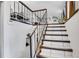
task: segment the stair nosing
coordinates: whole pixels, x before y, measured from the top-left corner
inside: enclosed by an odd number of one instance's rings
[[[70,41],[68,40],[51,40],[45,39],[41,41],[45,41],[56,42],[63,42],[70,43]]]
[[[49,47],[41,46],[41,48],[46,49],[57,50],[63,51],[67,51],[72,52],[74,50],[67,48],[69,49],[65,48],[57,48],[51,47],[53,48]]]
[[[48,31],[68,31],[66,30],[45,30]]]
[[[50,23],[47,25],[61,25],[65,23],[63,23]]]
[[[65,28],[65,26],[48,26],[48,28]]]
[[[68,36],[68,34],[45,34],[43,35],[54,36]]]

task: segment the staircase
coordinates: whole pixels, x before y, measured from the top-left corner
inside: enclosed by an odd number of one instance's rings
[[[39,51],[36,57],[39,58],[66,58],[73,57],[72,54],[73,52],[70,45],[70,40],[68,38],[67,30],[66,29],[64,25],[65,24],[60,23],[62,24],[56,23],[58,24],[54,23],[56,24],[49,24],[51,25],[48,24],[46,31],[46,33],[44,35],[44,39],[42,39],[42,45],[41,43]]]

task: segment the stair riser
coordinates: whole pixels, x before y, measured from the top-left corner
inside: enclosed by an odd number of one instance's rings
[[[72,52],[65,51],[55,50],[43,49],[42,48],[42,53],[41,51],[40,55],[50,58],[68,58],[72,57]]]

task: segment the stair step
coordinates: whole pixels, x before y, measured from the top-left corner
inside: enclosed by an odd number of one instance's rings
[[[59,42],[55,42],[51,41],[53,42],[47,41],[43,41],[43,45],[42,46],[50,47],[53,48],[51,47],[58,48],[67,48],[71,49],[70,44],[70,43]]]
[[[72,52],[65,51],[55,50],[43,49],[42,48],[42,52],[38,55],[44,56],[50,58],[61,58],[68,57],[72,57]]]
[[[68,37],[69,36],[45,36],[45,39],[51,40],[55,39],[53,40],[69,40]]]
[[[48,26],[48,28],[65,28],[65,26]]]
[[[63,31],[46,31],[46,34],[67,34],[67,32]]]
[[[50,27],[57,26],[66,26],[64,25],[48,25],[48,27],[52,26]]]
[[[64,26],[64,23],[48,23],[48,25],[62,25],[63,24]]]
[[[55,50],[66,51],[73,52],[73,50],[68,48],[57,48],[51,47],[53,48],[49,47],[41,46],[41,48],[46,49]]]
[[[47,30],[67,30],[64,28],[51,28],[47,27]]]
[[[66,30],[45,30],[48,31],[68,31]]]
[[[50,26],[66,26],[62,24],[58,24],[60,25],[47,25]]]
[[[47,58],[43,56],[38,54],[36,57],[39,58]]]
[[[54,40],[44,39],[41,41],[45,41],[54,42],[61,42],[70,43],[70,41],[68,40],[56,40],[52,39]]]
[[[50,36],[68,36],[68,34],[45,34],[43,35]]]

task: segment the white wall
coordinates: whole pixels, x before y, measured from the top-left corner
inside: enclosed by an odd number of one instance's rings
[[[0,30],[0,58],[1,56],[1,28]],[[0,3],[0,29],[1,27],[1,1]]]
[[[75,10],[79,9],[79,1],[75,1]]]
[[[68,37],[71,43],[70,42],[71,46],[72,50],[73,48],[73,57],[79,57],[79,10],[78,13],[75,14],[72,18],[67,21],[65,25],[66,25],[67,31],[69,36]]]
[[[65,4],[64,3],[66,2],[62,1],[22,1],[33,10],[37,10],[46,8],[48,12],[48,17],[53,17],[54,16],[61,17],[61,14],[63,10]]]
[[[31,30],[32,32],[33,27],[30,25],[25,24],[14,21],[10,22],[10,17],[9,19],[10,14],[9,11],[10,13],[10,8],[8,7],[10,7],[9,3],[11,2],[6,2],[2,3],[4,4],[3,8],[4,8],[3,12],[4,10],[4,20],[3,18],[4,22],[4,57],[15,57],[13,58],[18,57],[23,57],[21,58],[25,57],[29,57],[29,47],[25,47],[26,41],[26,34],[30,32]]]

